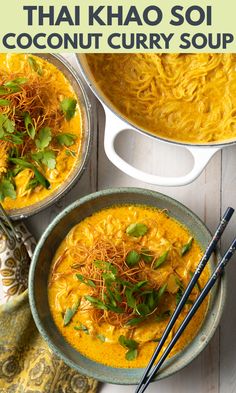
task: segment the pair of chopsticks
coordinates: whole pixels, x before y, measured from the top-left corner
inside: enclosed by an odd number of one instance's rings
[[[157,363],[152,369],[152,367],[158,356],[170,332],[174,325],[190,294],[214,250],[234,212],[234,208],[228,207],[224,214],[222,219],[219,224],[214,235],[198,265],[187,287],[168,324],[155,350],[135,392],[136,393],[143,393],[146,389],[153,378],[158,371],[183,332],[209,292],[223,272],[225,267],[236,250],[236,237],[223,257],[216,267],[210,278],[188,313]]]
[[[20,240],[20,238],[13,225],[11,221],[11,220],[1,204],[0,202],[0,229],[5,235],[9,241],[15,240],[16,241]]]

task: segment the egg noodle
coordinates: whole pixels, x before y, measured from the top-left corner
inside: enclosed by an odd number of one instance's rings
[[[236,138],[236,74],[235,70],[236,64],[236,54],[163,54],[147,53],[145,54],[92,54],[86,56],[94,78],[103,92],[119,111],[133,123],[144,129],[170,140],[194,143],[205,143],[228,140]]]

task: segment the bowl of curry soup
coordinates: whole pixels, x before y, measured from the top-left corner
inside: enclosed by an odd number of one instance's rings
[[[102,381],[119,384],[137,384],[167,324],[211,237],[209,231],[197,216],[180,203],[162,194],[142,189],[130,188],[122,188],[102,191],[86,196],[69,206],[55,218],[41,237],[32,260],[29,277],[29,294],[31,310],[38,329],[52,350],[70,366],[82,373]],[[215,332],[222,313],[225,296],[226,285],[224,276],[216,288],[211,292],[172,351],[171,355],[162,368],[156,379],[169,376],[189,364],[205,347]],[[172,336],[204,286],[220,255],[217,251],[210,261],[193,291],[170,336]]]
[[[77,59],[87,83],[103,104],[106,116],[106,121],[104,145],[108,158],[120,169],[127,174],[135,178],[148,183],[166,186],[178,186],[187,184],[194,180],[202,171],[210,159],[221,147],[230,145],[236,141],[236,74],[235,70],[236,62],[236,54],[203,53],[193,54],[162,54],[158,53],[128,54],[78,54]],[[119,134],[133,130],[160,141],[181,146],[189,150],[194,160],[194,165],[186,175],[178,177],[164,177],[144,172],[124,160],[117,151],[115,142]],[[157,144],[157,155],[161,146]]]
[[[48,54],[33,55],[29,54],[0,54],[0,201],[11,217],[16,219],[34,214],[47,207],[59,199],[79,178],[86,164],[89,154],[91,137],[90,132],[91,123],[90,104],[82,82],[72,67],[61,56]]]

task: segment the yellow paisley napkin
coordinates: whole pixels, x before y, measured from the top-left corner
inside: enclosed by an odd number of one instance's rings
[[[77,372],[69,367],[55,355],[51,351],[40,335],[34,323],[30,310],[27,290],[17,295],[14,290],[14,295],[9,298],[9,289],[4,290],[8,297],[8,301],[0,304],[0,393],[91,393],[96,392],[98,383],[94,380],[81,375]],[[8,254],[8,250],[5,247],[4,252],[8,255],[7,264],[7,269],[4,263],[3,253],[0,252],[0,269],[0,285],[4,283],[9,288],[10,280],[5,276],[13,273],[13,269],[9,269],[14,265]],[[1,283],[1,270],[3,279]]]

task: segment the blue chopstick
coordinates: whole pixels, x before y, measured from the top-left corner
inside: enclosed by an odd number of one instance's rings
[[[228,207],[225,212],[213,236],[211,241],[208,246],[195,271],[187,287],[168,324],[162,336],[160,341],[157,346],[143,375],[135,392],[136,393],[140,392],[140,388],[143,384],[158,355],[170,332],[179,315],[185,304],[200,275],[207,263],[211,255],[215,249],[218,242],[233,214],[235,210],[231,207]]]
[[[200,306],[207,295],[223,272],[225,267],[230,260],[232,256],[236,250],[236,237],[232,243],[230,247],[227,251],[222,259],[219,263],[199,296],[194,303],[189,312],[182,323],[174,336],[156,365],[151,372],[143,385],[138,385],[140,386],[139,393],[143,393],[145,391],[153,377],[160,368],[163,363],[170,352],[194,315]]]

